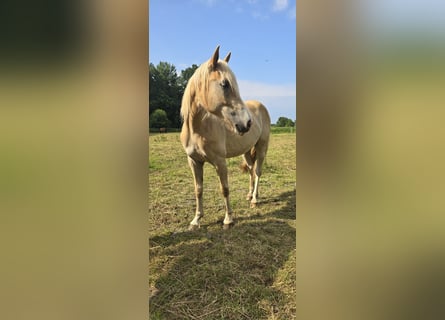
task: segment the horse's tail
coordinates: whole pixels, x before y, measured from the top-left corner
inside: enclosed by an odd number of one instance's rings
[[[247,163],[245,159],[243,157],[243,160],[241,164],[240,165],[240,169],[241,169],[243,173],[249,172],[249,168]],[[254,146],[250,151],[250,156],[253,164],[255,162],[256,158],[256,150]]]

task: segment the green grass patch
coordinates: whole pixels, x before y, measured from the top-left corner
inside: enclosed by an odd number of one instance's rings
[[[149,226],[150,242],[149,283],[151,295],[150,302],[150,319],[295,319],[295,194],[296,166],[295,134],[272,135],[260,185],[260,203],[253,210],[245,199],[248,189],[249,175],[242,174],[239,168],[241,157],[228,159],[230,199],[236,223],[230,230],[223,230],[224,206],[217,176],[213,167],[207,163],[204,167],[204,216],[201,220],[201,229],[191,232],[187,231],[188,225],[194,215],[195,206],[193,178],[177,132],[150,136],[149,159]]]
[[[278,127],[272,126],[271,129],[271,133],[274,134],[291,133],[295,134],[295,127]]]

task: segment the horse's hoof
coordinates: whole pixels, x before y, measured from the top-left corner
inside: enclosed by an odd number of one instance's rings
[[[250,208],[255,208],[257,204],[255,203],[251,203],[250,206]]]
[[[188,230],[191,231],[197,230],[201,227],[199,225],[191,224],[190,223]]]
[[[227,230],[231,228],[232,226],[233,228],[234,223],[232,222],[228,224],[223,224],[223,230]]]
[[[246,198],[246,200],[250,201],[251,199],[252,201],[252,196],[251,195],[247,195]]]

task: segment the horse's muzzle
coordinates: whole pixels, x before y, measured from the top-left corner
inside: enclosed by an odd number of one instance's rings
[[[248,120],[245,126],[243,125],[237,124],[235,125],[237,132],[241,135],[242,135],[247,132],[248,132],[251,126],[251,120]]]

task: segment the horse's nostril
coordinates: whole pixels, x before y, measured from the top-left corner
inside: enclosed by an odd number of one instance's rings
[[[251,126],[251,120],[248,120],[247,125],[248,130]]]
[[[235,124],[235,129],[236,127],[237,132],[242,133],[247,133],[245,132],[249,131],[249,128],[244,126],[244,125]]]

